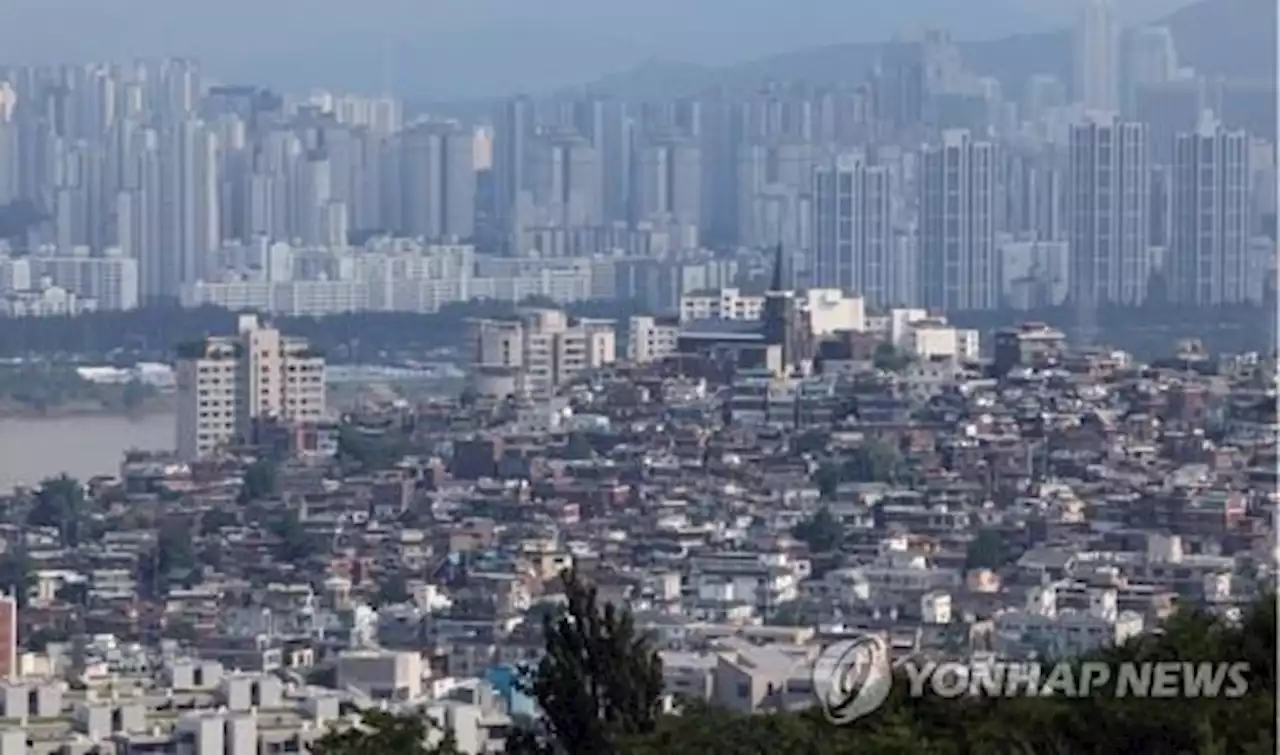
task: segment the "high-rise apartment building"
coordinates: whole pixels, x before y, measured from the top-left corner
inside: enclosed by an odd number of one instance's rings
[[[36,250],[26,257],[13,262],[27,265],[32,283],[47,278],[55,285],[75,293],[80,298],[94,300],[98,310],[132,310],[139,305],[137,260],[125,257],[119,249],[109,247],[101,257],[89,256],[87,247],[60,249],[50,247]]]
[[[781,143],[744,145],[738,149],[736,177],[737,220],[739,225],[736,238],[740,245],[762,248],[781,244],[788,249],[808,249],[811,245],[811,198],[818,150],[809,142],[785,142]]]
[[[474,231],[476,181],[474,163],[474,139],[472,133],[454,124],[425,123],[415,126],[401,134],[399,142],[399,191],[395,193],[400,199],[400,230],[410,236],[420,236],[432,241],[448,237],[469,238]]]
[[[862,296],[874,306],[887,306],[896,303],[897,260],[894,252],[892,218],[892,184],[888,168],[870,165],[862,153],[850,153],[838,157],[828,165],[819,167],[814,173],[813,192],[813,285],[817,288],[834,288]]]
[[[1015,147],[1002,151],[1001,160],[1003,171],[1003,230],[1022,237],[1031,237],[1043,241],[1061,240],[1063,232],[1063,211],[1065,207],[1065,173],[1058,157],[1053,151],[1035,148],[1029,149]]]
[[[538,147],[531,178],[534,201],[541,214],[539,225],[569,228],[599,226],[603,221],[601,202],[603,196],[600,154],[590,141],[578,135],[566,133],[551,135]]]
[[[144,258],[143,275],[148,281],[143,294],[150,296],[171,296],[180,289],[181,284],[199,279],[203,273],[207,255],[219,246],[218,138],[200,120],[188,119],[161,133],[159,197],[158,201],[160,213],[159,243],[152,256]]]
[[[1150,181],[1147,159],[1147,132],[1144,124],[1122,121],[1112,115],[1095,114],[1070,128],[1068,163],[1068,237],[1071,260],[1070,298],[1079,306],[1090,307],[1105,303],[1133,305],[1144,301],[1150,270],[1149,232],[1150,228]]]
[[[1129,104],[1133,103],[1133,92],[1142,87],[1164,84],[1176,78],[1179,71],[1175,44],[1171,30],[1163,25],[1138,28],[1128,35],[1126,55],[1126,72],[1128,98]]]
[[[237,335],[212,337],[180,347],[176,367],[177,391],[177,449],[179,458],[190,461],[209,455],[225,444],[251,439],[256,421],[270,419],[289,421],[318,421],[324,417],[326,409],[325,378],[325,360],[303,340],[283,336],[277,329],[261,324],[255,315],[240,316]]]
[[[1075,98],[1088,110],[1112,112],[1119,110],[1119,34],[1110,0],[1085,0],[1074,38]]]
[[[515,221],[521,194],[527,187],[527,172],[530,142],[533,137],[534,125],[533,103],[528,97],[516,97],[506,102],[496,121],[494,139],[494,201],[496,214],[504,222],[509,224]],[[519,235],[519,230],[509,227],[507,230]]]
[[[699,229],[701,222],[701,160],[699,148],[693,142],[677,137],[653,139],[639,148],[635,174],[637,184],[632,196],[634,204],[633,221],[640,222],[667,223]]]
[[[599,202],[601,214],[606,222],[625,221],[627,217],[631,164],[631,125],[624,102],[593,98],[574,103],[572,118],[575,130],[595,148],[601,189]]]
[[[18,125],[0,116],[0,206],[18,199],[20,186]]]
[[[616,336],[613,321],[573,320],[563,311],[548,309],[525,309],[513,318],[476,320],[472,324],[472,364],[477,373],[505,372],[511,379],[503,393],[546,397],[584,371],[613,363],[616,358]]]
[[[966,130],[947,130],[938,143],[924,147],[921,162],[919,224],[919,279],[922,305],[942,312],[992,309],[1000,306],[1000,274],[995,246],[997,150],[992,142],[974,139]]]
[[[1249,136],[1243,131],[1228,131],[1211,118],[1205,118],[1198,130],[1177,136],[1171,179],[1171,235],[1167,258],[1171,296],[1175,302],[1197,306],[1241,303],[1261,295],[1261,286],[1252,285],[1249,262],[1250,188]]]

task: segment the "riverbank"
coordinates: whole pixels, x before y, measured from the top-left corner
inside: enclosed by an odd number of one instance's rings
[[[117,403],[93,399],[83,399],[71,400],[51,405],[39,406],[0,396],[0,420],[25,420],[91,418],[119,418],[129,420],[139,420],[158,415],[173,415],[176,403],[174,394],[158,394],[144,398],[136,405],[125,407]]]

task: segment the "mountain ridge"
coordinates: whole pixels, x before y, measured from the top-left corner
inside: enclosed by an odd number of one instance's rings
[[[862,43],[825,45],[772,55],[725,66],[712,66],[653,60],[627,71],[599,78],[581,86],[561,88],[560,94],[592,93],[641,100],[693,95],[712,87],[740,90],[754,88],[770,82],[803,81],[817,85],[858,82],[874,64],[884,43]],[[1151,24],[1171,28],[1180,63],[1207,75],[1238,79],[1275,80],[1276,49],[1276,4],[1274,0],[1203,0],[1178,9]],[[1029,75],[1050,74],[1069,82],[1071,71],[1071,32],[1067,29],[1011,35],[991,40],[956,42],[966,68],[993,77],[1016,93]]]

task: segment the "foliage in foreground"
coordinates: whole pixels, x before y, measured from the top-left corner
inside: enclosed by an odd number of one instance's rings
[[[794,755],[1004,755],[1009,753],[1077,755],[1127,753],[1150,755],[1216,755],[1276,752],[1275,680],[1276,599],[1271,595],[1255,603],[1237,625],[1193,609],[1176,615],[1160,634],[1141,637],[1123,646],[1094,654],[1090,659],[1110,661],[1244,661],[1250,665],[1248,693],[1242,698],[1154,699],[1116,698],[1103,687],[1087,700],[1052,697],[1006,699],[909,697],[906,679],[900,679],[886,704],[877,712],[846,727],[834,727],[815,710],[742,716],[694,702],[677,715],[658,716],[661,681],[660,660],[645,638],[637,634],[626,611],[597,605],[596,593],[570,572],[565,578],[568,604],[564,612],[546,620],[548,654],[540,665],[527,673],[526,685],[546,714],[538,728],[515,731],[506,752],[521,755]],[[453,750],[425,750],[407,743],[404,726],[390,724],[323,745],[325,755],[392,753],[446,755]]]
[[[399,755],[460,755],[452,735],[441,730],[436,723],[423,716],[397,715],[379,710],[370,710],[362,713],[359,727],[329,732],[312,747],[313,755],[370,755],[374,753],[385,753]]]
[[[744,716],[699,706],[683,715],[664,718],[657,733],[627,742],[620,752],[629,755],[765,755],[832,755],[918,753],[992,755],[1011,753],[1079,755],[1125,753],[1272,753],[1276,752],[1275,679],[1276,601],[1272,596],[1255,603],[1238,627],[1195,610],[1173,617],[1162,635],[1145,636],[1124,646],[1100,652],[1093,658],[1109,661],[1244,661],[1250,664],[1250,689],[1244,698],[1155,699],[1117,698],[1102,690],[1085,700],[1054,697],[1003,699],[909,699],[906,679],[900,679],[888,702],[877,712],[846,727],[834,728],[816,711]]]

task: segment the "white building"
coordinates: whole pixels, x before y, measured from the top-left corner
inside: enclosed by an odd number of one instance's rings
[[[629,362],[646,363],[659,361],[668,356],[676,354],[680,327],[678,322],[650,316],[634,316],[629,320],[627,358]]]
[[[895,303],[898,256],[894,254],[893,215],[893,196],[890,170],[886,167],[870,165],[862,153],[840,155],[831,164],[815,170],[813,188],[813,281],[816,286],[835,288],[866,297],[873,305],[886,306]]]
[[[341,654],[338,658],[336,672],[338,689],[355,691],[374,699],[410,701],[419,698],[423,692],[423,666],[419,653],[378,650],[353,650]]]
[[[1070,291],[1073,301],[1091,306],[1104,303],[1139,304],[1145,299],[1150,269],[1148,244],[1150,223],[1150,192],[1147,155],[1147,126],[1141,123],[1120,121],[1113,114],[1092,114],[1071,127],[1069,149],[1068,237],[1071,257]]]
[[[711,319],[744,320],[759,320],[763,311],[765,296],[745,295],[735,288],[724,288],[713,290],[694,291],[681,296],[680,305],[680,322]]]
[[[967,130],[947,130],[938,144],[928,146],[923,150],[920,184],[920,221],[919,276],[921,287],[921,304],[935,311],[978,310],[994,309],[1000,305],[998,258],[995,250],[996,148],[992,142],[973,139]]]
[[[943,359],[961,361],[977,359],[979,349],[979,337],[977,331],[965,329],[958,329],[938,320],[924,320],[913,323],[906,338],[906,351],[913,356],[922,359]]]
[[[1261,297],[1261,275],[1254,277],[1250,249],[1250,160],[1249,137],[1244,131],[1228,131],[1206,114],[1197,131],[1177,135],[1175,143],[1172,181],[1171,235],[1166,267],[1170,273],[1170,292],[1174,301],[1196,306],[1211,306],[1246,302]]]
[[[1110,0],[1085,0],[1075,33],[1074,45],[1075,89],[1075,100],[1083,104],[1086,110],[1115,111],[1119,109],[1119,34]]]
[[[98,310],[127,310],[137,308],[139,301],[138,261],[126,257],[116,248],[108,249],[103,257],[90,257],[88,247],[61,249],[54,247],[44,247],[27,257],[15,259],[7,258],[0,260],[0,264],[11,269],[9,273],[0,275],[0,286],[7,282],[18,290],[20,281],[38,281],[46,278],[52,285],[67,290],[81,300],[93,299]]]
[[[177,364],[177,448],[180,459],[193,460],[210,454],[223,444],[250,437],[254,421],[272,417],[288,420],[316,421],[324,417],[326,408],[324,357],[312,351],[305,341],[284,337],[278,330],[261,325],[254,315],[240,317],[237,335],[213,337],[181,347]]]
[[[612,321],[586,320],[571,321],[563,310],[523,309],[516,317],[501,319],[480,319],[472,322],[472,366],[477,375],[508,374],[513,380],[502,383],[503,389],[543,398],[586,370],[602,367],[616,361],[616,336]],[[485,386],[498,384],[482,381]]]
[[[813,336],[827,336],[839,332],[863,332],[867,329],[866,300],[861,296],[848,296],[838,289],[808,289],[803,295],[802,305],[808,315]]]
[[[97,310],[97,302],[92,299],[79,297],[73,292],[52,284],[46,277],[34,288],[0,293],[0,314],[11,317],[38,317],[76,315]]]

